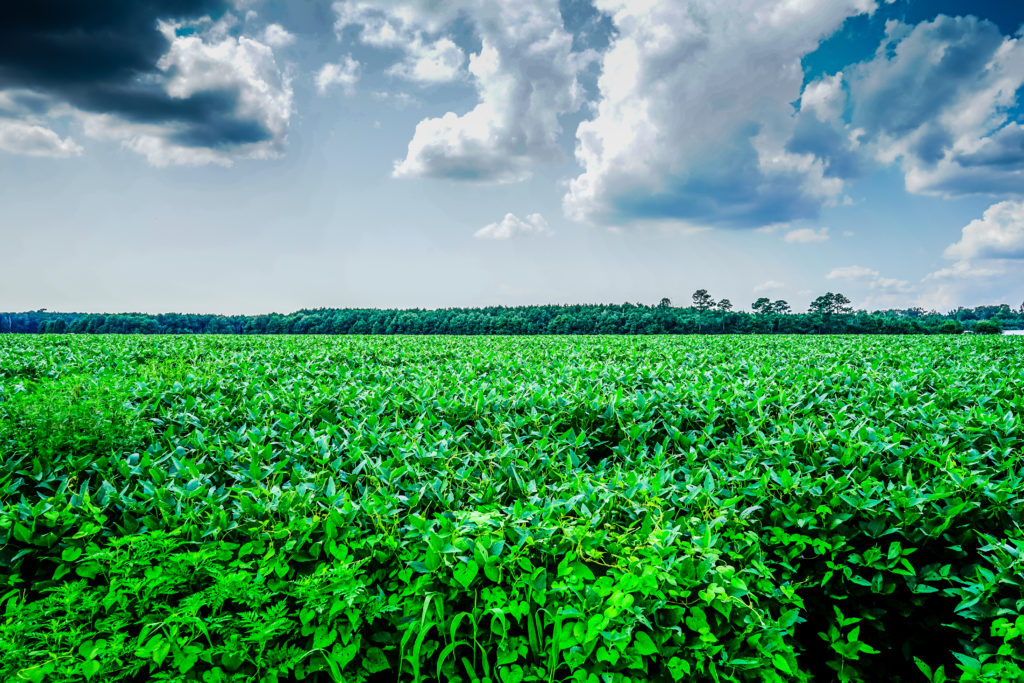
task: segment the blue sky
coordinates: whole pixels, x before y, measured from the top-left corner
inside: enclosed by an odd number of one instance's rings
[[[100,5],[44,0],[13,12],[0,28],[0,310],[161,311],[253,313],[321,306],[428,307],[586,302],[686,302],[697,287],[746,309],[759,295],[786,299],[798,310],[824,291],[843,291],[861,308],[935,307],[1024,301],[1024,37],[1024,7],[1018,3],[905,0],[688,0],[411,0],[284,3],[258,0],[113,0]]]

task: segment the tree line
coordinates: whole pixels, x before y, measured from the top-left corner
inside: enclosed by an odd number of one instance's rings
[[[674,306],[667,297],[654,306],[637,303],[430,309],[305,309],[288,314],[245,315],[117,313],[109,314],[51,312],[44,309],[17,313],[0,313],[0,333],[128,334],[411,334],[415,335],[544,334],[733,334],[756,333],[787,334],[955,334],[963,332],[997,333],[1004,329],[1024,329],[1024,303],[1016,310],[1006,304],[957,309],[944,313],[914,308],[873,311],[854,310],[845,294],[828,292],[816,298],[805,313],[794,313],[787,301],[759,298],[751,304],[751,312],[735,311],[729,299],[714,300],[706,289],[694,291],[691,306]]]

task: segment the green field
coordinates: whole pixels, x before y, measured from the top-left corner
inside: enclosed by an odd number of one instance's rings
[[[0,336],[0,681],[415,681],[861,681],[1024,680],[1024,339],[967,337],[154,337]]]

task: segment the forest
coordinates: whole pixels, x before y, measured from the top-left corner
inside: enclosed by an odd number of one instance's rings
[[[805,313],[794,313],[787,301],[762,297],[751,303],[751,312],[735,310],[729,299],[716,300],[703,288],[693,293],[691,306],[675,306],[668,297],[653,305],[639,303],[562,305],[500,306],[473,308],[415,309],[330,308],[304,309],[288,314],[243,315],[118,313],[114,314],[53,312],[46,310],[0,313],[0,332],[15,333],[128,334],[338,334],[485,335],[594,334],[624,335],[649,334],[919,334],[998,333],[1003,330],[1024,329],[1024,302],[1016,310],[1007,304],[960,308],[944,313],[915,308],[868,311],[854,310],[844,294],[828,292],[816,298]]]

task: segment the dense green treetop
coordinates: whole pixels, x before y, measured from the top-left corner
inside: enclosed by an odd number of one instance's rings
[[[49,312],[45,310],[0,314],[0,332],[24,333],[185,334],[470,334],[611,334],[770,333],[793,334],[953,334],[972,330],[981,321],[992,321],[992,325],[981,325],[977,332],[1024,329],[1024,304],[1016,310],[1005,304],[956,309],[945,314],[917,308],[854,312],[846,295],[829,292],[813,300],[807,313],[793,313],[788,302],[761,297],[750,304],[752,312],[736,311],[728,298],[716,302],[705,289],[694,292],[691,307],[674,307],[667,297],[655,305],[625,303],[618,304],[542,305],[511,307],[424,309],[304,309],[289,314],[243,315],[118,313],[110,314]]]

